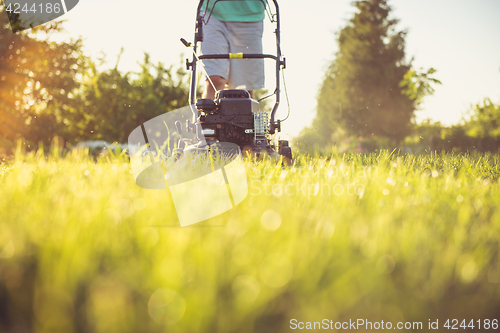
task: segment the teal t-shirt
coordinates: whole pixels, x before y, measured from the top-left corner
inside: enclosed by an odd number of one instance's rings
[[[262,21],[265,17],[265,6],[262,0],[237,0],[227,1],[223,0],[216,3],[212,15],[219,20],[225,22],[255,22]],[[209,0],[207,14],[211,12],[215,0]],[[206,5],[206,0],[202,7],[202,11],[205,11]]]

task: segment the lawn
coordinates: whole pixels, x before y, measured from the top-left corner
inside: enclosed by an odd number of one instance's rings
[[[14,158],[0,165],[0,332],[106,332],[286,332],[299,323],[317,322],[335,329],[335,324],[361,320],[392,325],[421,322],[424,330],[438,319],[439,331],[444,331],[447,320],[462,331],[492,330],[500,312],[500,269],[499,246],[500,218],[500,156],[491,154],[434,154],[412,155],[386,151],[370,154],[332,154],[328,156],[299,156],[290,167],[267,161],[245,160],[249,190],[248,197],[234,209],[204,222],[181,228],[171,198],[166,190],[144,190],[135,185],[129,164],[124,157],[102,157],[95,161],[82,152],[74,151],[62,158],[55,150],[50,154],[18,152]],[[359,331],[370,331],[370,327],[360,326]]]

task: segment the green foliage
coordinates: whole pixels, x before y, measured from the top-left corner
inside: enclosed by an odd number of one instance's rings
[[[317,128],[314,124],[304,128],[297,137],[293,138],[293,141],[292,141],[294,149],[301,152],[313,154],[315,152],[320,152],[324,150],[324,145],[327,141],[325,137],[326,133],[320,133]]]
[[[336,123],[352,134],[365,136],[373,134],[400,140],[407,134],[414,109],[412,101],[400,93],[399,84],[410,65],[405,65],[404,38],[406,33],[402,31],[395,32],[393,27],[398,21],[388,18],[390,9],[385,0],[355,1],[354,3],[358,11],[345,27],[340,31],[338,39],[339,49],[334,62],[330,67],[323,87],[320,92],[318,99],[318,117],[326,115],[330,126]],[[340,104],[342,112],[337,108]]]
[[[33,29],[29,33],[23,32],[13,33],[10,28],[4,5],[0,5],[0,145],[5,146],[12,146],[15,141],[20,138],[25,138],[33,142],[41,140],[49,140],[55,135],[59,135],[62,131],[59,122],[63,116],[62,105],[69,103],[68,93],[76,89],[78,85],[75,79],[79,69],[76,53],[81,47],[81,40],[59,43],[49,42],[46,37],[47,33],[61,30],[60,23],[49,24]]]
[[[431,83],[439,82],[428,76],[436,72],[432,68],[426,73],[420,73],[410,70],[411,66],[405,59],[405,31],[394,31],[397,20],[389,18],[390,8],[385,0],[365,0],[352,2],[358,10],[338,35],[338,43],[339,49],[327,72],[318,96],[318,106],[316,118],[313,123],[314,131],[306,130],[298,140],[312,141],[308,136],[313,135],[319,137],[319,146],[329,146],[333,144],[331,136],[340,127],[349,135],[366,137],[377,137],[389,139],[396,146],[411,130],[411,123],[416,108],[426,94],[432,93]],[[401,83],[406,88],[402,92]]]
[[[45,332],[119,333],[136,332],[289,332],[291,318],[307,321],[363,319],[383,322],[418,321],[439,320],[441,325],[449,318],[494,319],[500,307],[500,268],[498,238],[500,227],[499,195],[500,156],[488,154],[452,154],[400,155],[384,151],[376,154],[333,154],[325,158],[298,157],[293,166],[285,168],[267,161],[246,161],[250,190],[249,197],[234,209],[192,228],[179,228],[173,202],[166,193],[138,188],[133,182],[129,165],[122,159],[101,159],[96,163],[83,152],[75,151],[64,159],[54,152],[48,158],[42,153],[17,154],[15,160],[0,165],[0,226],[0,326],[2,331]]]
[[[484,138],[491,137],[500,139],[500,104],[495,105],[489,98],[485,98],[482,103],[479,103],[472,107],[469,112],[469,118],[466,122],[466,127],[469,135],[478,138]]]
[[[70,116],[67,118],[68,126],[65,139],[73,143],[80,140],[101,139],[111,142],[116,141],[122,143],[126,142],[131,131],[144,122],[164,113],[188,105],[187,73],[181,68],[176,70],[173,65],[167,68],[161,63],[155,65],[150,62],[149,55],[145,53],[140,73],[121,73],[117,68],[118,64],[112,69],[99,71],[97,66],[91,59],[83,57],[85,71],[80,81],[81,85],[79,91],[74,94],[72,102],[65,106]]]
[[[490,99],[486,98],[482,102],[471,107],[466,117],[464,117],[461,124],[454,125],[447,127],[438,122],[432,122],[428,120],[414,126],[412,134],[405,139],[405,147],[415,152],[427,150],[428,151],[440,150],[451,151],[460,151],[464,152],[468,151],[497,152],[500,150],[500,105],[493,103]]]
[[[416,69],[409,69],[407,73],[404,75],[403,80],[399,83],[399,87],[403,88],[402,92],[406,95],[412,100],[414,100],[416,106],[420,105],[424,98],[434,93],[434,89],[431,84],[441,84],[441,82],[434,78],[430,76],[436,72],[435,68],[431,68],[424,72],[422,67],[418,73]]]
[[[404,147],[411,152],[438,151],[445,151],[449,152],[453,151],[460,152],[476,151],[483,152],[498,152],[500,149],[500,138],[491,135],[479,136],[475,136],[471,135],[469,130],[473,125],[467,121],[462,124],[454,125],[447,127],[438,122],[433,122],[427,120],[414,126],[412,134],[405,138]]]
[[[149,55],[145,54],[139,73],[122,73],[116,68],[103,70],[94,61],[84,54],[81,40],[57,43],[42,38],[43,34],[60,31],[61,23],[48,24],[27,32],[12,33],[4,6],[0,7],[0,154],[13,147],[16,140],[22,138],[33,148],[41,143],[47,146],[56,135],[70,145],[82,140],[101,139],[111,142],[126,142],[128,135],[135,127],[156,116],[187,105],[188,101],[188,88],[186,71],[173,66],[167,67],[162,63],[152,64],[149,59]]]

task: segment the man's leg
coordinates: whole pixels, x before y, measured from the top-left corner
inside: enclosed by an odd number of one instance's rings
[[[201,44],[201,48],[202,54],[224,54],[229,53],[229,44],[227,39],[229,36],[225,22],[221,22],[214,17],[211,17],[208,24],[204,28],[204,40]],[[226,84],[229,70],[229,59],[204,59],[202,65],[212,81],[215,87],[215,90],[210,81],[206,80],[203,98],[214,99],[216,91],[224,89]]]
[[[217,91],[222,90],[224,89],[227,82],[226,79],[218,75],[213,75],[209,77],[212,81]],[[205,88],[203,95],[203,98],[208,99],[214,99],[215,97],[215,92],[214,88],[207,78]]]
[[[244,86],[253,99],[254,96],[253,91],[264,87],[264,59],[230,59],[230,67],[228,79],[228,83],[229,89]],[[259,54],[263,53],[262,41],[263,29],[263,21],[258,22],[227,22],[226,25],[230,34],[229,44],[230,48],[230,53],[255,53]]]

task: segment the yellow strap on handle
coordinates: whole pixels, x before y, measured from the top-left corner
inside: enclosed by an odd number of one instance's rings
[[[232,59],[242,59],[243,57],[243,53],[229,53],[229,58]]]

